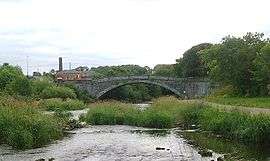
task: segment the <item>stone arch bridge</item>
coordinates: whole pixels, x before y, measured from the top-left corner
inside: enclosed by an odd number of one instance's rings
[[[129,76],[127,77],[115,77],[99,79],[95,80],[96,79],[92,79],[72,80],[62,81],[62,83],[71,83],[75,84],[78,88],[88,91],[89,94],[97,98],[99,98],[105,94],[106,93],[116,88],[129,84],[143,83],[148,84],[152,84],[163,87],[164,88],[172,92],[178,96],[184,98],[196,98],[204,96],[210,93],[210,82],[206,79],[184,78],[163,77],[149,76]]]

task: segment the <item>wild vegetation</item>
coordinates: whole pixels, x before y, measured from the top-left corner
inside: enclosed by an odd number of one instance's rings
[[[24,149],[40,147],[62,137],[64,128],[68,124],[67,119],[57,114],[52,116],[44,113],[39,109],[52,110],[61,110],[80,109],[86,107],[84,103],[85,99],[77,100],[77,93],[74,89],[62,86],[59,86],[53,82],[52,78],[45,76],[38,79],[30,79],[23,75],[21,69],[4,63],[0,68],[0,90],[1,88],[0,97],[0,144],[7,144],[17,149]],[[51,99],[44,99],[49,98]]]
[[[36,108],[36,104],[31,101],[27,101],[18,99],[14,99],[13,97],[3,96],[2,94],[0,101],[0,144],[4,143],[18,149],[23,149],[39,147],[44,145],[50,142],[63,136],[63,131],[62,127],[64,123],[62,120],[53,116],[43,114]]]
[[[40,101],[39,103],[39,107],[46,110],[50,111],[63,110],[77,110],[86,108],[86,106],[83,101],[71,99],[63,100],[59,98],[53,98],[51,99],[45,99]]]
[[[172,120],[170,116],[165,113],[161,113],[163,112],[149,110],[141,111],[131,104],[127,104],[119,102],[102,102],[100,103],[96,103],[90,106],[90,109],[89,109],[87,114],[83,117],[83,120],[90,124],[97,125],[125,125],[140,126],[144,127],[161,128],[167,128],[171,127],[172,124]]]
[[[239,141],[247,144],[270,145],[270,115],[249,115],[251,114],[236,111],[230,112],[222,111],[218,109],[207,107],[197,103],[182,102],[175,98],[171,97],[163,97],[155,100],[151,107],[144,110],[135,109],[131,104],[127,104],[116,102],[105,102],[97,103],[92,106],[84,117],[84,119],[87,123],[95,125],[105,124],[114,125],[114,124],[140,126],[158,128],[167,128],[181,126],[184,128],[194,127],[194,124],[202,130],[210,131],[229,139]]]

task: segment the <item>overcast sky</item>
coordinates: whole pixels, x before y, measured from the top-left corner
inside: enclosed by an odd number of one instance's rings
[[[19,65],[26,73],[26,60],[28,55],[29,59],[29,74],[37,70],[41,72],[48,71],[53,68],[57,69],[59,55],[63,57],[64,68],[68,69],[69,61],[75,67],[81,65],[86,65],[90,67],[104,65],[137,64],[143,66],[148,66],[152,67],[156,64],[163,64],[174,63],[176,59],[182,55],[184,51],[199,43],[205,42],[216,43],[220,42],[221,38],[229,34],[240,36],[248,32],[264,32],[268,37],[270,32],[270,0],[224,0],[0,0],[0,63],[9,62],[10,64]]]

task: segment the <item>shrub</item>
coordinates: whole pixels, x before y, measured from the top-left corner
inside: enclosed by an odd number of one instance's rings
[[[0,107],[0,143],[5,143],[15,148],[20,149],[25,149],[30,148],[39,147],[48,143],[53,140],[61,138],[63,134],[61,123],[58,119],[52,116],[46,115],[41,113],[35,109],[27,107],[19,108],[4,107]]]
[[[43,90],[40,95],[40,97],[44,99],[55,98],[64,98],[62,99],[71,98],[76,98],[76,94],[75,94],[74,90],[71,89],[67,87],[63,87],[53,86],[52,87],[48,87]]]
[[[77,110],[86,108],[86,105],[81,101],[80,100],[68,99],[64,101],[62,99],[56,98],[51,98],[53,99],[49,99],[41,100],[39,103],[39,107],[44,109],[52,111],[61,110]]]
[[[18,67],[14,67],[10,65],[6,64],[2,64],[4,65],[0,66],[0,89],[2,90],[6,88],[6,84],[7,85],[14,80],[20,77],[24,77],[22,70]]]
[[[24,77],[19,77],[15,79],[7,85],[6,89],[10,95],[11,94],[12,94],[24,96],[30,96],[32,92],[32,87],[30,81],[29,82],[28,78]]]
[[[43,90],[49,87],[55,86],[53,82],[49,80],[44,78],[45,79],[37,79],[32,81],[32,83],[33,93],[38,96],[41,94]]]
[[[65,87],[67,87],[74,90],[77,97],[77,99],[84,101],[85,103],[92,102],[94,101],[94,97],[89,94],[86,90],[83,90],[78,88],[73,84],[65,84]]]

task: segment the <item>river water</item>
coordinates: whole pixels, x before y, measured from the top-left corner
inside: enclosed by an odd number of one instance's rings
[[[219,153],[213,152],[213,157],[202,157],[198,152],[200,147],[192,145],[187,139],[191,137],[191,136],[182,135],[187,133],[178,129],[171,129],[165,130],[144,128],[138,127],[116,125],[112,126],[102,125],[104,126],[90,126],[70,131],[68,135],[61,140],[56,141],[44,147],[22,151],[17,151],[7,146],[3,145],[0,146],[0,161],[34,161],[41,158],[48,160],[52,158],[59,161],[183,161],[204,161],[217,160],[218,157],[222,156],[223,151],[216,150],[215,147],[211,147],[213,151],[218,151]],[[78,119],[79,115],[86,112],[86,110],[73,111],[74,118]],[[207,137],[205,142],[213,144],[213,140],[216,145],[218,141]],[[234,144],[227,146],[228,149],[235,149]],[[270,160],[267,155],[261,160]],[[193,135],[191,140],[197,140]],[[201,141],[203,137],[199,136],[199,140]],[[222,141],[220,144],[225,145]],[[146,108],[144,104],[142,108]]]
[[[72,134],[62,140],[53,143],[45,147],[23,151],[14,151],[7,147],[2,147],[0,154],[2,160],[19,161],[29,161],[42,158],[46,159],[53,158],[60,161],[102,161],[146,161],[193,160],[203,161],[210,160],[210,158],[202,158],[196,149],[190,145],[186,143],[185,139],[182,138],[172,130],[164,131],[142,128],[127,126],[91,126],[71,131]],[[214,159],[221,155],[219,155],[214,153]],[[158,150],[155,148],[165,148],[165,150]]]

